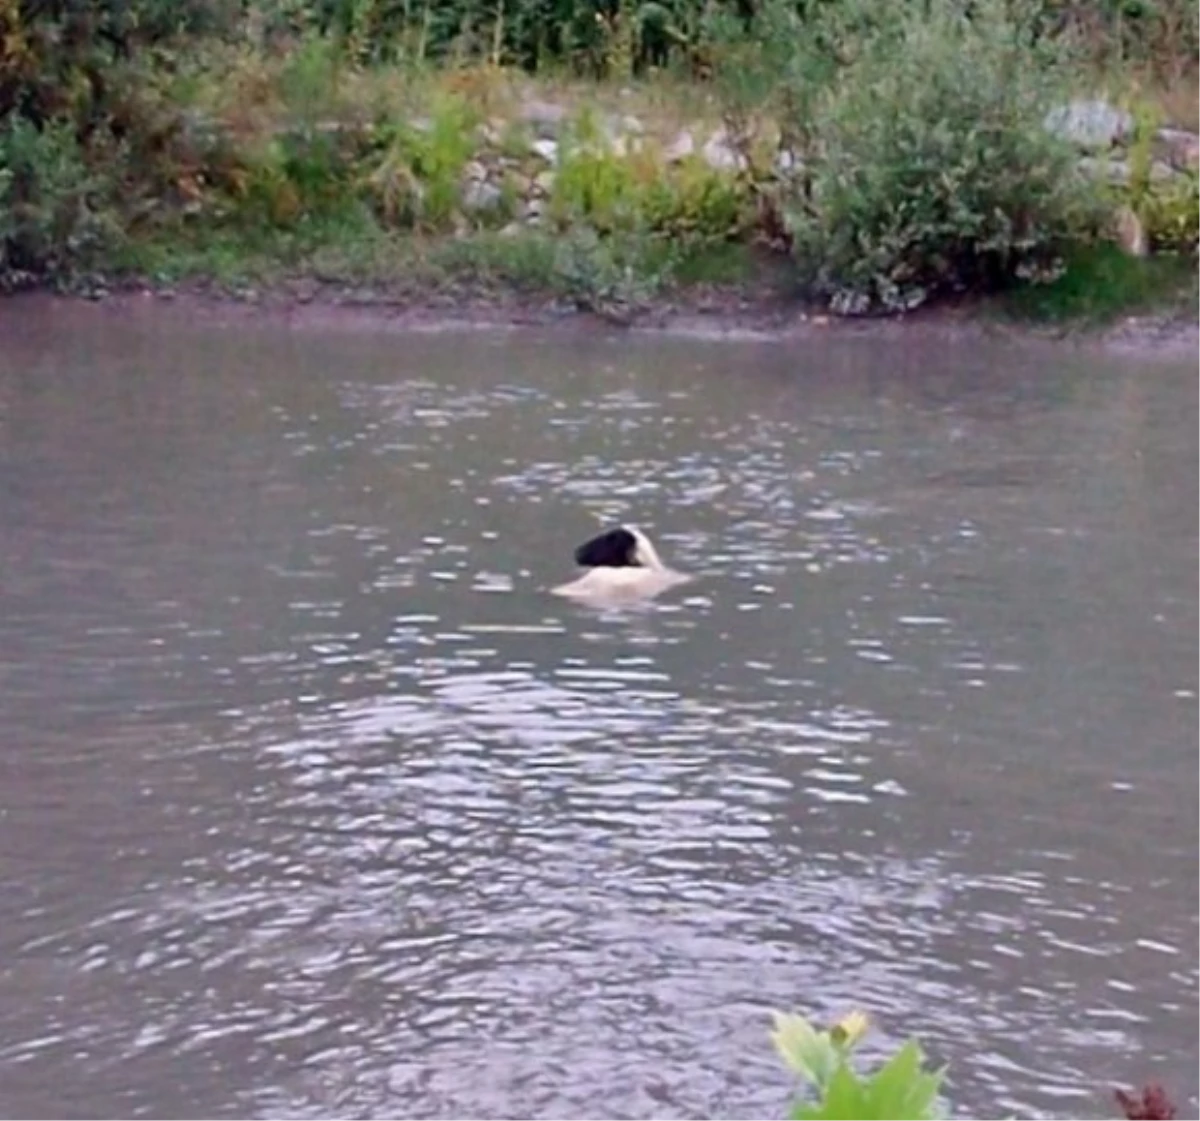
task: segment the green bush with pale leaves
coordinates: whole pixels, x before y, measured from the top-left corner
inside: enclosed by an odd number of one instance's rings
[[[840,62],[827,88],[810,102],[803,175],[785,206],[797,263],[810,284],[843,311],[904,310],[944,291],[996,287],[1038,268],[1096,221],[1096,190],[1074,171],[1076,157],[1067,144],[1043,127],[1047,110],[1065,96],[1065,72],[1049,41],[1039,40],[1005,0],[981,0],[968,12],[955,0],[898,0],[838,47]]]

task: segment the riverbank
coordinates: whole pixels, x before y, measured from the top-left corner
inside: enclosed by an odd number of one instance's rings
[[[1169,360],[1194,358],[1200,345],[1200,331],[1194,301],[1102,322],[1037,322],[1014,315],[999,299],[974,297],[942,303],[901,316],[854,318],[833,316],[818,305],[805,304],[771,289],[698,288],[643,308],[636,316],[618,322],[558,298],[515,291],[462,288],[419,294],[407,289],[349,287],[300,277],[259,288],[233,289],[201,279],[158,288],[129,283],[83,295],[31,291],[0,301],[0,320],[29,308],[100,306],[118,318],[180,314],[190,322],[221,324],[263,323],[324,332],[445,332],[536,328],[653,333],[719,341],[797,342],[834,337],[930,337],[950,345],[984,338],[1041,339],[1099,351],[1135,352],[1141,357]]]
[[[1110,323],[1132,314],[1170,315],[1194,297],[1200,150],[1195,120],[1177,111],[1195,68],[1171,62],[1167,87],[1087,69],[1071,36],[1052,38],[999,2],[980,5],[967,20],[954,3],[894,5],[865,20],[848,4],[801,14],[784,2],[763,4],[751,21],[697,30],[672,65],[650,68],[624,56],[619,27],[604,32],[601,57],[535,72],[503,61],[503,49],[430,62],[399,40],[386,58],[314,18],[272,32],[266,10],[221,34],[166,41],[152,53],[66,59],[77,82],[60,91],[38,83],[34,64],[58,39],[28,40],[25,103],[0,120],[0,289],[212,291],[242,299],[323,300],[529,317],[579,311],[629,326],[694,315],[786,323],[799,316],[870,316],[959,307],[1002,294],[987,306],[1035,322]]]

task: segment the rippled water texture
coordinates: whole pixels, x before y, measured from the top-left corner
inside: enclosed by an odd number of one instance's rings
[[[861,1004],[879,1019],[879,1047],[915,1031],[952,1070],[951,1101],[966,1115],[1106,1116],[1108,1086],[1161,1077],[1195,1116],[1197,1061],[1197,368],[1106,359],[1048,346],[870,337],[785,346],[588,335],[436,335],[203,323],[181,313],[15,304],[0,309],[0,518],[4,547],[0,656],[0,1109],[5,1116],[781,1117],[791,1088],[767,1041],[767,1009],[786,1006],[824,1017]],[[603,613],[547,596],[601,517],[637,519],[673,564],[702,577],[645,610]]]

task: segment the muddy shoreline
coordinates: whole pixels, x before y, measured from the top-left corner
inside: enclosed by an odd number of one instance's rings
[[[854,318],[835,317],[816,307],[774,294],[710,291],[662,299],[625,317],[600,315],[560,300],[514,292],[464,290],[418,294],[334,285],[280,284],[237,293],[202,282],[166,289],[134,286],[81,296],[40,291],[19,293],[0,299],[0,326],[7,312],[87,305],[105,308],[120,316],[136,316],[170,308],[210,323],[269,322],[302,329],[416,332],[565,328],[633,334],[658,334],[709,340],[798,342],[818,336],[908,336],[914,331],[951,341],[983,337],[1056,341],[1090,349],[1126,351],[1175,359],[1197,356],[1200,346],[1200,320],[1179,309],[1128,317],[1104,326],[1082,324],[1046,326],[1002,319],[978,298],[936,305],[902,316]]]

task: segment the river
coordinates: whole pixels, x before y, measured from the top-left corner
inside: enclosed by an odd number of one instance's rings
[[[767,1038],[772,1007],[827,1018],[860,1006],[875,1019],[868,1059],[913,1033],[950,1072],[947,1097],[961,1115],[1083,1117],[1111,1114],[1110,1087],[1160,1078],[1190,1115],[1197,1113],[1197,365],[1018,339],[834,332],[799,345],[564,330],[454,333],[322,329],[191,313],[16,301],[0,307],[0,876],[0,1114],[27,1117],[783,1117],[793,1086]],[[670,563],[698,578],[640,610],[600,611],[546,594],[573,573],[573,546],[619,518],[642,525]]]

